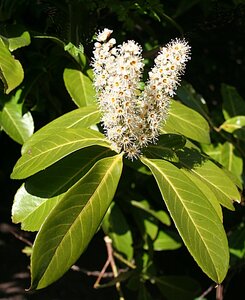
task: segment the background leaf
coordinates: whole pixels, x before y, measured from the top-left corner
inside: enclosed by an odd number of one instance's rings
[[[181,241],[178,235],[168,230],[160,230],[156,238],[153,242],[153,248],[155,251],[174,250],[179,249],[182,245]]]
[[[82,107],[92,105],[94,105],[96,100],[95,99],[95,93],[91,79],[85,75],[79,70],[66,68],[63,75],[66,88],[70,95],[72,99],[78,107]]]
[[[141,158],[142,162],[150,168],[157,182],[167,207],[182,238],[189,251],[203,271],[215,282],[222,282],[227,272],[229,264],[229,259],[228,244],[225,232],[221,222],[216,212],[213,207],[196,185],[176,167],[165,160]]]
[[[154,278],[154,281],[164,297],[169,300],[188,300],[192,299],[200,293],[201,289],[199,283],[193,279],[188,277],[182,276],[162,276]]]
[[[22,144],[33,134],[34,128],[34,124],[32,116],[30,112],[23,113],[23,102],[21,101],[22,95],[22,90],[17,90],[15,94],[8,99],[4,98],[7,100],[3,103],[3,107],[0,111],[0,124],[5,132],[15,141],[20,144]]]
[[[225,120],[227,120],[234,117],[238,115],[245,115],[245,103],[244,99],[240,96],[235,87],[226,84],[222,84],[221,87],[221,92],[223,101],[222,108],[223,114],[225,118]]]
[[[116,156],[100,160],[94,166],[76,185],[72,187],[66,195],[52,211],[38,234],[33,247],[33,253],[31,259],[32,289],[36,288],[38,289],[43,288],[55,281],[65,273],[84,251],[98,228],[114,196],[122,170],[122,155],[116,155]]]
[[[30,35],[28,31],[24,31],[18,36],[8,38],[9,48],[10,51],[13,51],[17,49],[22,47],[27,46],[31,43],[31,40]]]
[[[1,56],[0,65],[0,78],[2,79],[4,86],[6,95],[7,94],[8,94],[19,85],[23,81],[24,75],[23,69],[19,61],[17,60],[13,57],[3,41],[1,37],[0,40],[0,58]]]
[[[201,143],[210,143],[209,130],[209,126],[207,122],[200,114],[193,110],[178,102],[173,100],[170,106],[169,115],[166,121],[162,128],[162,132],[169,133],[174,133],[176,132]]]
[[[132,260],[133,256],[133,242],[132,233],[129,226],[127,221],[119,207],[114,201],[109,208],[103,220],[102,227],[104,231],[111,239],[115,250],[125,255],[128,261]]]
[[[70,128],[61,130],[55,134],[50,135],[36,144],[30,148],[22,156],[17,162],[11,175],[13,179],[19,179],[28,177],[46,168],[68,155],[80,149],[94,145],[98,145],[106,147],[109,147],[109,145],[106,141],[104,135],[96,131],[89,129],[75,129]]]

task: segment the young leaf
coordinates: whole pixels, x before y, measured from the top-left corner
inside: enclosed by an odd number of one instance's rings
[[[20,144],[22,144],[33,134],[34,128],[34,124],[32,116],[30,112],[22,113],[23,107],[23,103],[19,101],[21,97],[22,90],[18,90],[9,100],[5,102],[3,107],[0,111],[0,124],[4,131],[15,141]]]
[[[14,89],[22,82],[24,78],[24,74],[23,69],[19,61],[17,60],[13,57],[3,41],[1,37],[0,40],[0,58],[1,56],[0,63],[0,77],[3,82],[5,90],[5,93],[8,94]]]
[[[30,35],[28,31],[25,31],[21,33],[21,35],[13,37],[8,38],[9,48],[10,51],[13,51],[17,49],[22,47],[27,46],[31,43],[31,40]]]
[[[221,88],[221,92],[223,100],[223,105],[222,109],[225,120],[227,120],[239,115],[245,115],[245,103],[244,99],[240,96],[236,89],[232,86],[224,84],[222,84]]]
[[[241,116],[232,117],[234,118],[229,119],[223,123],[220,127],[220,129],[222,129],[226,131],[226,132],[233,133],[234,133],[236,137],[236,133],[240,131],[241,131],[245,132],[245,121],[245,116],[239,115]],[[245,133],[244,132],[244,137],[245,135]]]
[[[38,142],[27,150],[17,162],[15,166],[11,175],[11,178],[16,179],[20,179],[28,177],[44,169],[53,164],[59,160],[72,153],[80,149],[94,145],[98,145],[106,147],[110,147],[108,143],[105,139],[104,135],[96,131],[89,129],[75,129],[70,128],[66,129],[60,130],[55,134],[51,134],[44,139]]]
[[[126,219],[123,214],[118,205],[113,202],[111,206],[110,206],[104,219],[102,225],[102,227],[105,233],[111,238],[113,243],[113,247],[119,252],[122,254],[124,254],[128,261],[132,260],[133,256],[133,243],[132,234],[129,226]]]
[[[194,183],[176,167],[167,161],[156,159],[149,159],[141,157],[142,162],[148,166],[152,172],[157,182],[167,207],[182,238],[189,251],[203,271],[213,280],[218,283],[223,281],[228,269],[229,263],[229,254],[227,238],[222,224],[215,210],[209,201]]]
[[[33,248],[33,253],[31,259],[32,289],[40,289],[46,287],[59,278],[69,269],[84,251],[97,230],[114,196],[122,171],[122,155],[120,154],[113,157],[103,159],[97,162],[93,167],[77,184],[73,186],[65,196],[52,211],[46,220],[36,238]]]
[[[67,69],[67,67],[64,71],[64,75],[63,75],[66,88],[70,95],[72,99],[78,107],[82,107],[92,105],[96,104],[95,103],[95,93],[92,82],[89,77],[83,74],[80,70],[72,69]]]
[[[207,122],[200,114],[195,111],[176,101],[172,101],[170,107],[169,116],[165,124],[163,126],[161,131],[168,133],[174,132],[173,133],[177,132],[187,137],[188,138],[192,139],[201,143],[210,143],[209,130],[209,126]]]
[[[91,106],[79,108],[65,114],[49,123],[36,132],[31,138],[26,141],[22,148],[22,155],[32,146],[43,139],[52,134],[56,134],[59,131],[64,128],[87,128],[95,124],[99,123],[100,119],[100,113],[97,106]]]
[[[201,289],[199,283],[193,279],[188,277],[180,276],[159,276],[161,277],[156,277],[154,278],[154,282],[157,286],[164,297],[169,300],[187,300],[194,299],[194,297],[198,295],[201,291]]]

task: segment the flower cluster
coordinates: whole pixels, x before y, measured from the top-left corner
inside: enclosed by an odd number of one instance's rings
[[[105,29],[97,35],[97,41],[94,47],[93,69],[94,71],[94,85],[97,93],[97,97],[102,114],[102,123],[107,137],[111,142],[115,150],[118,152],[124,151],[130,159],[137,158],[140,154],[141,149],[151,143],[156,141],[162,124],[167,118],[170,99],[173,95],[180,81],[180,75],[184,72],[186,61],[190,60],[190,48],[186,41],[177,39],[171,42],[163,48],[155,59],[155,65],[149,73],[149,78],[142,93],[139,88],[143,69],[142,48],[134,41],[129,40],[121,45],[115,47],[116,41],[114,38],[110,38],[112,31],[108,29]]]

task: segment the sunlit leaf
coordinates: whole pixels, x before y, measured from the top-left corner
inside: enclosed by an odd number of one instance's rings
[[[172,101],[170,108],[169,115],[166,122],[162,127],[162,132],[169,133],[179,133],[189,138],[202,143],[210,143],[209,130],[209,126],[207,122],[200,114],[184,105],[176,101]]]
[[[112,239],[113,245],[113,246],[116,250],[122,254],[124,254],[126,258],[130,261],[133,257],[133,243],[132,234],[130,230],[130,228],[125,217],[120,209],[118,205],[113,202],[109,209],[108,210],[102,224],[102,227],[105,233]]]
[[[44,139],[29,148],[22,156],[17,162],[11,175],[12,179],[20,179],[28,177],[46,168],[68,155],[80,149],[94,145],[98,145],[106,147],[109,147],[109,143],[105,140],[104,135],[96,131],[89,129],[77,129],[69,128],[60,130],[55,134],[49,135]]]
[[[180,150],[178,153],[180,160],[180,164],[185,168],[191,172],[205,183],[212,190],[220,204],[231,210],[235,210],[234,209],[232,202],[235,201],[240,202],[240,195],[235,185],[222,169],[220,168],[211,161],[202,156],[198,151],[191,149],[187,149]]]
[[[196,185],[174,165],[164,160],[141,158],[142,162],[146,164],[151,170],[157,182],[167,207],[183,240],[189,251],[203,271],[215,282],[222,282],[227,273],[229,262],[229,257],[228,244],[225,232],[222,223],[215,210],[209,201]]]
[[[9,48],[10,51],[13,51],[17,49],[22,47],[27,46],[31,43],[31,40],[30,35],[28,31],[23,31],[21,35],[14,37],[8,38]]]
[[[40,289],[47,286],[59,278],[70,268],[83,252],[97,230],[114,196],[122,170],[122,155],[116,155],[116,156],[99,160],[93,167],[77,184],[73,186],[65,196],[52,211],[41,228],[36,238],[33,248],[33,253],[31,259],[32,289]]]
[[[17,223],[21,223],[21,229],[28,231],[37,231],[40,227],[48,215],[54,207],[58,202],[59,196],[50,199],[46,198],[42,198],[31,194],[26,191],[24,183],[18,190],[14,198],[14,202],[12,208],[12,221],[17,224]]]
[[[244,99],[240,96],[235,87],[226,84],[222,84],[221,87],[221,92],[223,100],[223,104],[222,109],[225,120],[229,120],[229,119],[239,115],[245,115],[245,103]]]
[[[36,132],[31,138],[26,141],[22,148],[22,154],[29,150],[30,147],[52,134],[56,135],[55,134],[62,129],[67,128],[87,128],[93,125],[98,123],[100,120],[100,112],[96,106],[85,107],[79,108],[65,114],[49,123]]]
[[[234,117],[230,119],[229,119],[223,123],[220,127],[220,129],[222,129],[226,131],[227,132],[236,134],[234,135],[236,136],[240,131],[240,135],[245,137],[245,116],[240,116],[242,115]],[[238,136],[239,138],[239,133]]]
[[[10,99],[3,104],[3,108],[0,111],[0,124],[5,132],[15,141],[20,144],[22,144],[33,134],[34,128],[34,124],[32,116],[30,112],[23,113],[23,102],[20,101],[22,93],[22,90],[18,90],[14,95],[10,97]]]
[[[109,149],[97,146],[93,146],[76,151],[45,170],[38,173],[28,178],[24,185],[17,192],[14,199],[14,203],[12,209],[12,219],[14,223],[21,223],[21,229],[29,231],[35,231],[39,230],[42,224],[51,210],[72,186],[85,175],[94,164],[96,162],[102,158],[116,154]]]
[[[23,69],[19,61],[14,58],[11,54],[9,50],[6,46],[1,37],[0,40],[0,58],[1,56],[0,63],[0,77],[3,82],[5,90],[5,93],[8,94],[14,89],[22,82],[24,78],[24,74]]]
[[[168,300],[188,300],[192,299],[196,296],[201,292],[201,288],[198,282],[191,278],[183,276],[159,276],[161,277],[156,277],[154,278],[154,282],[157,286],[164,297]]]
[[[64,72],[64,80],[66,88],[70,95],[72,99],[78,107],[82,107],[92,105],[96,104],[95,103],[95,93],[91,79],[85,75],[79,70],[66,68]]]

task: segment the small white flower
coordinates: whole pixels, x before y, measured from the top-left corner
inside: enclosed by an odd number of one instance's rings
[[[161,49],[154,61],[155,64],[151,70],[143,92],[138,89],[142,76],[143,65],[142,50],[141,46],[134,41],[130,40],[116,47],[116,39],[110,37],[112,30],[105,29],[97,34],[97,41],[94,46],[94,56],[92,64],[94,72],[94,84],[97,94],[97,98],[102,114],[102,123],[107,137],[111,142],[113,149],[118,152],[124,151],[129,159],[137,158],[141,154],[141,149],[151,143],[155,143],[159,135],[160,127],[167,117],[170,100],[179,84],[181,76],[185,68],[185,64],[190,58],[190,48],[185,40],[175,39]]]

